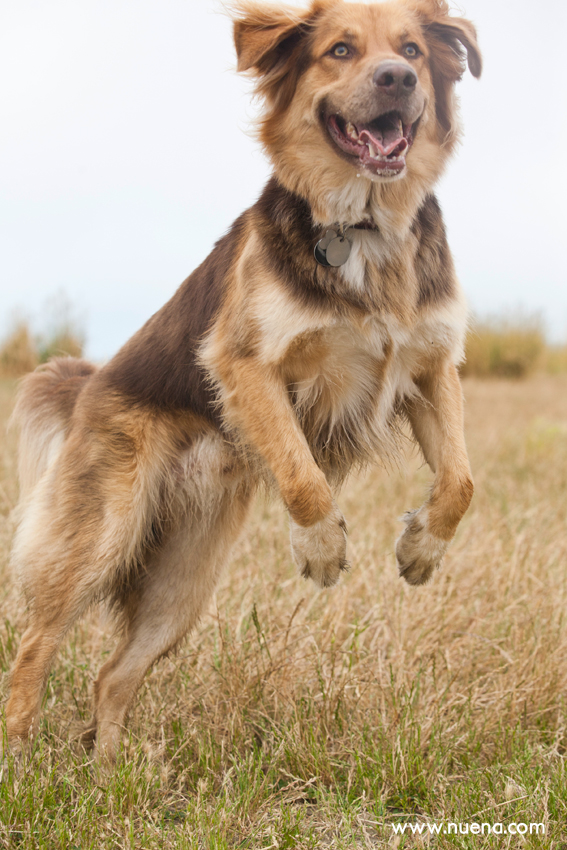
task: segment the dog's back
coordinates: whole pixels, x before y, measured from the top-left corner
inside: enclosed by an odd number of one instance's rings
[[[55,358],[24,378],[21,384],[11,421],[20,427],[18,459],[21,499],[25,499],[39,480],[62,444],[78,396],[91,375],[96,371],[96,367],[86,361],[72,358]]]

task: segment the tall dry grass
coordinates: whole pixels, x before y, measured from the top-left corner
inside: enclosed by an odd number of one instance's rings
[[[7,336],[0,344],[0,377],[18,377],[34,369],[40,363],[36,344],[29,327],[25,321],[19,321]]]
[[[514,378],[523,378],[537,371],[564,371],[561,367],[563,360],[567,367],[567,356],[558,357],[559,351],[567,351],[567,347],[563,349],[550,346],[547,341],[544,323],[539,315],[518,312],[507,315],[501,314],[473,320],[466,342],[466,356],[461,371],[464,376]]]
[[[66,356],[81,357],[84,349],[85,335],[81,321],[66,294],[62,292],[55,295],[47,301],[42,310],[41,330],[33,333],[30,320],[19,317],[14,318],[13,326],[0,341],[0,378],[18,378],[55,356]]]
[[[376,469],[350,482],[338,499],[349,523],[351,571],[336,589],[322,593],[297,576],[290,559],[286,523],[282,506],[261,501],[204,621],[177,654],[157,664],[148,676],[131,717],[123,761],[108,784],[89,772],[88,759],[73,740],[78,721],[88,717],[94,673],[114,645],[107,620],[96,610],[72,631],[48,683],[40,740],[22,776],[8,769],[0,793],[0,840],[6,847],[283,848],[421,847],[417,837],[393,843],[392,822],[430,820],[545,823],[546,838],[438,836],[438,847],[567,847],[566,702],[567,684],[567,377],[540,376],[524,381],[465,381],[467,433],[477,492],[443,567],[426,588],[408,588],[397,576],[393,549],[403,511],[419,505],[432,479],[417,457],[410,453],[407,471],[389,473]],[[0,460],[0,571],[2,691],[6,693],[8,672],[26,616],[7,566],[11,529],[9,514],[17,495],[12,442],[3,444]],[[1,409],[6,418],[12,401],[12,389],[4,385]]]

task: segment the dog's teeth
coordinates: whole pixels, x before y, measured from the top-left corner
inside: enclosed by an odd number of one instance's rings
[[[399,129],[400,133],[402,136],[404,135],[403,130],[403,124],[401,119],[400,118],[398,123],[399,125]]]
[[[346,130],[348,134],[352,139],[357,140],[358,140],[359,136],[354,125],[350,122],[348,122],[346,126]]]
[[[374,147],[371,141],[367,142],[370,155],[373,159],[377,157],[377,152]]]

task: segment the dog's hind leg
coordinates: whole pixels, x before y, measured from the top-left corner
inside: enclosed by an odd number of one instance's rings
[[[80,526],[69,517],[69,535],[63,540],[48,527],[44,517],[28,516],[25,527],[20,526],[18,544],[15,548],[14,561],[23,578],[29,602],[28,621],[10,676],[10,695],[6,708],[7,731],[9,746],[14,752],[20,750],[30,736],[34,736],[38,728],[42,699],[49,672],[60,644],[72,625],[99,596],[102,590],[100,576],[103,572],[100,563],[88,559],[92,552],[85,545],[72,548],[71,539],[80,535]]]
[[[85,739],[94,738],[97,758],[113,762],[116,757],[128,711],[146,673],[156,660],[168,653],[198,621],[211,597],[223,566],[226,562],[246,516],[250,495],[247,490],[236,494],[225,493],[212,511],[206,515],[198,511],[189,515],[167,539],[159,552],[151,555],[137,585],[131,591],[124,601],[124,633],[116,651],[101,669],[95,685],[95,712],[93,724],[85,733]]]
[[[17,753],[30,737],[36,734],[39,723],[42,699],[48,675],[58,648],[68,629],[92,600],[92,589],[85,583],[78,582],[70,589],[74,577],[61,573],[48,582],[36,582],[32,587],[34,596],[28,617],[28,622],[10,675],[10,695],[6,708],[7,732],[9,747]]]
[[[37,729],[45,684],[58,647],[68,630],[92,603],[108,592],[136,561],[136,556],[159,505],[153,480],[157,478],[157,473],[132,452],[120,451],[123,444],[116,440],[118,450],[111,452],[98,436],[86,430],[77,429],[76,433],[68,436],[60,454],[49,466],[21,505],[20,519],[12,554],[12,566],[22,581],[29,603],[28,624],[12,669],[10,695],[6,709],[8,741],[12,749],[19,749]]]
[[[29,625],[24,633],[12,671],[10,696],[6,708],[8,742],[12,751],[18,752],[30,736],[35,736],[38,726],[42,699],[48,674],[62,637],[59,628],[51,628],[37,619]]]

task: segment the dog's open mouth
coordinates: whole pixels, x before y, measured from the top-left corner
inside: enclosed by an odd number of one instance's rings
[[[355,124],[338,115],[330,115],[327,119],[327,126],[331,137],[335,143],[344,153],[357,158],[362,166],[375,174],[385,176],[394,176],[403,171],[406,165],[406,155],[412,144],[417,123],[405,125],[399,112],[392,111],[378,117],[367,124]]]

